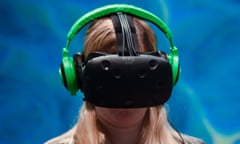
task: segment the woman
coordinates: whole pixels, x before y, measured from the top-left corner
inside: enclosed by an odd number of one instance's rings
[[[46,144],[183,144],[181,143],[190,144],[202,144],[203,142],[199,139],[179,133],[171,127],[167,120],[167,114],[164,105],[140,108],[108,108],[96,106],[88,101],[84,101],[81,110],[78,121],[73,128],[64,134],[46,142]],[[94,21],[88,29],[86,34],[83,55],[86,57],[92,52],[98,51],[110,53],[117,53],[116,42],[116,36],[113,23],[110,17],[107,16]],[[140,52],[152,52],[157,51],[155,35],[149,26],[143,21],[138,18],[134,17],[133,22],[136,30],[138,46]]]

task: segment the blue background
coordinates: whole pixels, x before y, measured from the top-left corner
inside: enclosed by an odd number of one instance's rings
[[[66,1],[60,0],[43,0],[39,1],[27,0],[11,0],[0,2],[0,144],[40,144],[47,140],[64,132],[70,128],[76,121],[82,98],[80,91],[76,97],[71,97],[62,84],[58,74],[58,70],[61,59],[61,55],[62,49],[65,45],[67,32],[73,23],[83,14],[88,11],[105,4],[116,3],[125,3],[134,4],[152,12],[156,14],[168,24],[174,36],[175,45],[179,48],[182,72],[179,82],[174,89],[173,94],[167,106],[169,113],[169,117],[176,128],[185,133],[202,138],[209,144],[240,144],[240,118],[239,114],[240,110],[239,102],[240,98],[239,76],[240,70],[239,60],[240,44],[240,0],[169,0],[141,1],[111,0],[98,1],[94,0],[82,1],[70,0]],[[82,37],[85,32],[80,32],[71,46],[71,53],[81,50],[82,44]],[[159,48],[168,52],[168,47],[167,42],[159,30],[156,30],[159,40]]]

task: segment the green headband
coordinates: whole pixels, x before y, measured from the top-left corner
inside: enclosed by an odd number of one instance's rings
[[[87,13],[81,17],[75,22],[71,28],[68,33],[68,41],[66,47],[67,48],[69,47],[70,41],[74,39],[74,38],[77,34],[83,27],[89,23],[94,20],[102,17],[108,15],[118,12],[123,12],[135,16],[153,23],[155,25],[163,32],[169,41],[170,43],[171,48],[174,48],[174,45],[172,39],[172,35],[169,28],[168,27],[164,22],[155,15],[152,13],[145,10],[141,8],[136,7],[131,5],[121,4],[115,4],[113,5],[109,5],[99,8],[96,9]]]

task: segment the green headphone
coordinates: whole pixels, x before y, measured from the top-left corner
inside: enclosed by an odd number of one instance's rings
[[[168,27],[164,22],[155,15],[141,8],[139,8],[135,6],[123,4],[112,4],[114,5],[109,5],[101,7],[87,13],[78,19],[73,25],[68,33],[67,38],[66,46],[63,50],[62,55],[63,56],[62,60],[61,67],[59,70],[60,76],[66,88],[70,91],[71,95],[76,95],[76,93],[79,88],[78,80],[76,72],[75,63],[73,57],[69,57],[69,47],[70,43],[74,38],[79,31],[86,25],[94,20],[114,13],[121,12],[135,16],[150,22],[157,26],[165,35],[167,38],[170,44],[170,53],[168,56],[168,60],[171,65],[172,69],[172,73],[173,79],[172,84],[175,85],[178,79],[180,71],[179,61],[178,50],[174,45],[172,38],[172,35],[169,28]]]

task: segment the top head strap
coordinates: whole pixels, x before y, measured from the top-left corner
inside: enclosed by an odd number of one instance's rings
[[[114,27],[116,35],[116,42],[119,56],[120,55],[124,55],[126,54],[131,56],[136,55],[137,55],[137,37],[135,28],[133,22],[132,17],[121,12],[116,13],[118,14],[111,16]]]

